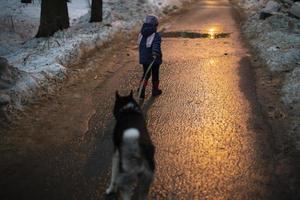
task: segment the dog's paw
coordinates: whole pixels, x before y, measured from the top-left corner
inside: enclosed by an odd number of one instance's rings
[[[110,187],[106,189],[106,193],[107,195],[114,194],[116,191],[115,187],[112,185]]]

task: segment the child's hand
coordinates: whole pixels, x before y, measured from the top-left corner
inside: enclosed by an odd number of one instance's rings
[[[154,52],[153,52],[152,57],[154,60],[160,56],[156,53]]]

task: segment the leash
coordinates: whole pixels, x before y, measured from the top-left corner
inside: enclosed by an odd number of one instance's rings
[[[155,57],[148,67],[145,74],[143,79],[140,84],[138,94],[138,98],[140,98],[141,93],[145,82],[146,80],[146,78],[155,61],[156,59]]]

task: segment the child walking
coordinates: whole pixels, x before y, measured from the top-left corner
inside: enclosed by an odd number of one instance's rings
[[[159,89],[159,69],[162,62],[161,41],[161,37],[159,33],[157,33],[158,21],[157,17],[153,15],[149,15],[145,17],[145,21],[143,25],[138,39],[139,47],[139,60],[141,65],[143,65],[143,74],[140,86],[139,91],[141,88],[140,97],[138,98],[145,99],[145,91],[149,78],[152,73],[152,97],[158,96],[162,94],[162,90]],[[152,62],[152,66],[148,74],[146,75],[147,70],[151,64]],[[145,80],[143,84],[143,80]]]

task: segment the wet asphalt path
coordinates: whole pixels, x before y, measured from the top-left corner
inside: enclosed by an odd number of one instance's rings
[[[274,199],[272,178],[272,151],[269,136],[269,131],[263,119],[256,99],[254,75],[249,62],[249,55],[241,40],[239,27],[232,8],[227,0],[212,1],[212,0],[196,2],[192,7],[163,24],[164,32],[182,32],[209,33],[209,38],[164,37],[163,41],[164,63],[161,67],[161,86],[164,94],[155,100],[148,96],[143,106],[147,119],[149,129],[157,150],[156,157],[157,169],[154,183],[151,190],[150,199]],[[111,112],[116,88],[125,94],[137,86],[141,70],[137,65],[137,51],[132,42],[128,44],[120,44],[119,48],[125,48],[126,55],[121,55],[117,48],[111,50],[114,54],[107,53],[107,59],[95,54],[84,61],[86,65],[98,65],[99,69],[88,73],[81,81],[68,87],[59,97],[41,105],[37,110],[31,111],[19,125],[6,132],[7,137],[1,142],[3,155],[0,166],[1,186],[0,199],[105,199],[103,195],[109,179],[112,154],[111,133],[114,123]],[[220,33],[230,33],[229,37],[215,39],[214,35]]]
[[[240,33],[230,5],[226,0],[220,1],[204,1],[200,2],[184,15],[177,18],[166,30],[171,31],[185,31],[205,33],[231,33],[230,37],[221,39],[207,39],[165,38],[163,48],[165,56],[165,63],[162,67],[162,79],[164,95],[156,100],[148,112],[148,122],[150,131],[157,148],[157,172],[151,195],[155,199],[270,199],[270,192],[268,186],[270,179],[269,158],[271,152],[267,137],[267,130],[258,108],[256,100],[252,69],[249,63],[247,51],[241,44]]]

